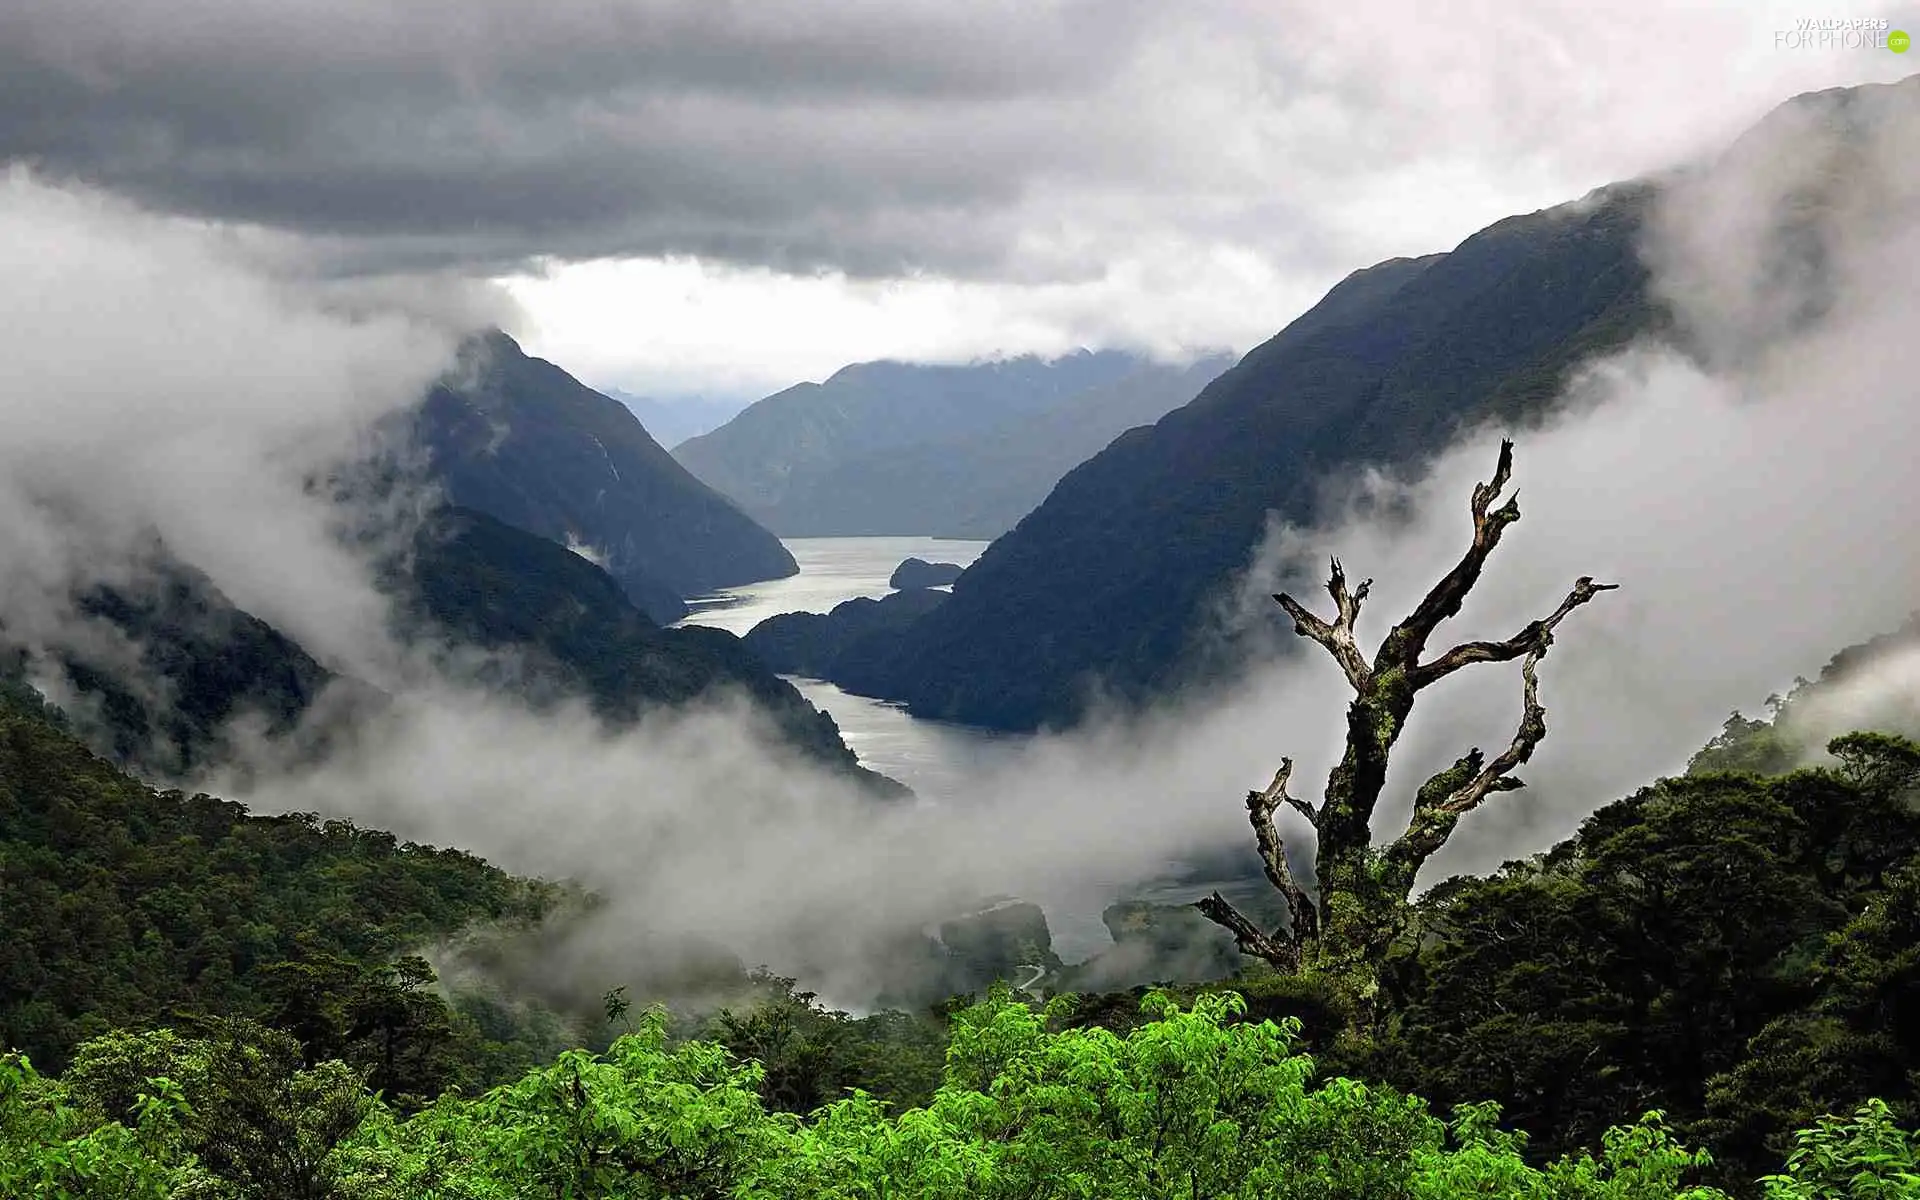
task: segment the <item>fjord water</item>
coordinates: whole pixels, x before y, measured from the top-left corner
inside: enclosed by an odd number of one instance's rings
[[[984,551],[987,542],[896,536],[797,538],[783,540],[800,569],[796,576],[728,589],[691,602],[694,611],[680,624],[718,627],[743,635],[767,617],[790,612],[827,612],[837,604],[858,597],[878,598],[889,594],[888,578],[905,557],[969,566]],[[896,779],[928,799],[941,800],[959,795],[969,776],[1021,740],[1017,736],[915,718],[895,704],[852,695],[825,681],[791,677],[793,683],[809,701],[832,716],[863,765]]]
[[[888,595],[890,573],[907,557],[969,566],[985,549],[987,542],[913,537],[830,537],[782,539],[801,570],[793,577],[730,589],[692,602],[694,611],[679,624],[713,625],[742,635],[765,618],[790,611],[825,612],[847,599]],[[1015,754],[1026,737],[914,717],[897,704],[849,694],[829,682],[789,676],[804,697],[832,716],[862,764],[908,785],[921,797],[935,802],[962,801],[986,768]],[[1132,899],[1179,905],[1218,888],[1237,900],[1260,888],[1241,877],[1196,876],[1182,864],[1169,861],[1166,876],[1122,888],[1028,897],[1045,909],[1055,951],[1069,962],[1084,959],[1112,944],[1100,913],[1116,899]]]

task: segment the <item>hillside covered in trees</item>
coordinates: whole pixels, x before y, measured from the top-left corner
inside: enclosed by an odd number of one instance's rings
[[[731,633],[709,628],[666,629],[650,618],[604,568],[564,546],[474,510],[442,506],[423,515],[373,572],[392,612],[385,633],[397,645],[439,664],[445,676],[543,708],[577,699],[616,728],[697,699],[739,695],[764,715],[786,745],[889,796],[904,789],[859,766],[830,716],[816,709]],[[297,641],[235,604],[208,576],[156,544],[116,581],[89,586],[71,600],[72,619],[57,636],[37,645],[14,640],[0,623],[0,676],[19,687],[32,677],[65,699],[72,729],[94,749],[148,778],[181,782],[233,760],[235,736],[258,732],[268,739],[343,739],[362,722],[378,721],[389,698],[373,685],[322,664]]]
[[[1207,996],[1187,1011],[1158,993],[1144,1003],[1152,1019],[1120,1038],[1102,1028],[1054,1030],[1048,1017],[999,993],[955,1016],[942,1085],[925,1105],[894,1115],[864,1093],[835,1101],[804,1118],[766,1109],[763,1070],[707,1040],[670,1045],[657,1013],[598,1055],[574,1052],[474,1100],[449,1098],[410,1114],[359,1088],[353,1072],[336,1061],[302,1067],[289,1040],[251,1026],[228,1026],[203,1039],[124,1035],[88,1044],[64,1081],[48,1081],[19,1059],[0,1059],[0,1185],[143,1200],[192,1195],[435,1198],[549,1195],[564,1197],[862,1197],[1177,1200],[1336,1197],[1436,1200],[1467,1195],[1513,1200],[1726,1200],[1726,1193],[1691,1182],[1710,1157],[1678,1144],[1656,1113],[1610,1132],[1604,1150],[1532,1166],[1521,1156],[1525,1140],[1498,1127],[1496,1105],[1465,1105],[1443,1120],[1418,1099],[1345,1078],[1317,1079],[1311,1059],[1291,1052],[1297,1022],[1243,1022],[1237,996]],[[1879,1105],[1805,1131],[1789,1161],[1763,1181],[1767,1200],[1909,1194],[1918,1148]]]
[[[527,356],[513,339],[496,330],[463,345],[460,364],[413,411],[410,434],[426,459],[427,473],[451,502],[593,556],[617,579],[637,606],[664,624],[687,614],[682,599],[740,583],[791,576],[797,568],[782,544],[726,498],[694,477],[651,437],[630,408],[583,385],[551,362]]]
[[[1858,1172],[1901,1186],[1912,1148],[1896,1130],[1920,1121],[1920,1048],[1900,1015],[1919,1002],[1920,749],[1890,733],[1839,737],[1827,765],[1766,774],[1705,768],[1602,808],[1568,842],[1489,877],[1446,880],[1413,905],[1417,931],[1382,960],[1378,1004],[1359,1013],[1338,976],[1279,973],[1250,958],[1226,980],[1031,1000],[1013,994],[851,1018],[774,975],[741,973],[725,1006],[637,1017],[622,989],[557,1008],[486,984],[486,947],[449,961],[433,950],[476,928],[509,939],[592,905],[591,896],[511,878],[475,859],[312,816],[257,817],[221,800],[151,790],[86,751],[17,680],[0,703],[0,1038],[27,1055],[0,1066],[0,1131],[11,1186],[76,1196],[477,1196],[546,1186],[579,1195],[1072,1195],[1097,1180],[1100,1195],[1695,1196],[1868,1196]],[[1847,651],[1796,702],[1805,706],[1889,645]],[[1014,962],[981,943],[983,972],[950,980],[976,994]],[[1135,978],[1162,978],[1170,959],[1147,956]],[[422,950],[467,981],[449,991]]]

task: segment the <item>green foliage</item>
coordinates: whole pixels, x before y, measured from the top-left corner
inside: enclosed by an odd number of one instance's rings
[[[1785,1174],[1765,1177],[1767,1200],[1830,1200],[1834,1198],[1887,1199],[1920,1197],[1920,1139],[1896,1126],[1886,1104],[1874,1099],[1861,1107],[1851,1118],[1823,1117],[1815,1127],[1798,1132]]]
[[[1721,732],[1688,761],[1688,773],[1735,772],[1769,775],[1789,771],[1800,759],[1803,751],[1771,723],[1748,718],[1736,712],[1729,716]]]
[[[19,649],[5,646],[0,638],[0,709],[9,707],[61,729],[68,728],[66,713],[49,703],[27,679],[27,655]],[[4,635],[4,628],[0,626],[0,635]]]
[[[366,1037],[423,1019],[419,967],[393,963],[397,955],[477,922],[530,922],[554,907],[561,889],[516,879],[465,853],[400,842],[391,835],[308,814],[256,817],[239,804],[148,788],[87,751],[72,736],[31,714],[0,704],[0,1042],[58,1068],[76,1043],[118,1025],[145,1025],[177,1009],[251,1015],[288,1000],[273,964],[303,961],[285,972],[353,972],[351,1009],[328,1019],[370,1023]]]
[[[887,1011],[857,1019],[819,1005],[813,993],[795,990],[795,981],[761,970],[749,977],[754,993],[747,1007],[721,1010],[708,1024],[708,1035],[739,1058],[762,1066],[761,1095],[769,1109],[804,1114],[857,1088],[902,1108],[926,1102],[939,1083],[947,1033],[932,1020],[897,1011]]]
[[[1793,1131],[1806,1126],[1822,1113],[1852,1109],[1868,1096],[1887,1102],[1901,1120],[1920,1118],[1920,1031],[1916,1031],[1910,1014],[1920,1010],[1920,860],[1902,866],[1826,944],[1806,970],[1815,997],[1807,1007],[1774,1018],[1749,1042],[1743,1062],[1706,1083],[1707,1114],[1699,1130],[1750,1162],[1775,1157],[1790,1149]]]
[[[21,1055],[0,1060],[0,1183],[41,1190],[0,1190],[0,1195],[83,1197],[223,1198],[230,1200],[317,1200],[336,1195],[337,1150],[377,1106],[361,1075],[338,1061],[302,1067],[297,1043],[289,1036],[246,1021],[224,1022],[215,1037],[187,1040],[167,1031],[146,1035],[113,1034],[83,1046],[66,1078],[56,1082],[39,1077]]]
[[[1839,772],[1849,783],[1865,792],[1886,795],[1898,794],[1912,788],[1920,779],[1920,746],[1905,737],[1879,732],[1861,732],[1857,731],[1833,739],[1827,746],[1828,752],[1840,762]]]
[[[1144,1000],[1146,1020],[1123,1037],[1101,1028],[1055,1029],[1068,1004],[1039,1011],[1002,990],[955,1016],[942,1084],[923,1105],[899,1111],[860,1091],[806,1114],[769,1111],[761,1100],[763,1071],[714,1042],[669,1043],[665,1013],[654,1008],[602,1055],[577,1050],[473,1100],[450,1094],[403,1120],[341,1062],[303,1066],[290,1036],[239,1022],[205,1038],[117,1034],[83,1046],[65,1080],[42,1077],[18,1054],[0,1058],[0,1194],[79,1200],[664,1200],[669,1197],[854,1200],[1446,1200],[1465,1195],[1511,1200],[1726,1200],[1724,1193],[1692,1182],[1710,1160],[1678,1143],[1657,1111],[1606,1132],[1600,1151],[1529,1164],[1524,1135],[1500,1129],[1497,1104],[1463,1104],[1444,1122],[1413,1096],[1339,1077],[1316,1082],[1313,1060],[1293,1052],[1296,1022],[1247,1021],[1238,995],[1210,993],[1184,1008],[1160,992]],[[1784,1171],[1766,1179],[1768,1200],[1851,1200],[1914,1195],[1916,1141],[1877,1103],[1844,1120],[1824,1120],[1802,1133]],[[149,1074],[126,1104],[135,1075],[165,1068],[181,1075]]]
[[[88,1112],[73,1106],[59,1083],[40,1076],[22,1054],[0,1055],[0,1196],[43,1198],[47,1200],[170,1200],[186,1176],[178,1167],[181,1120],[191,1114],[177,1086],[163,1076],[147,1080],[123,1121],[99,1122]]]
[[[286,1034],[235,1021],[222,1030],[222,1037],[203,1043],[207,1074],[187,1129],[186,1145],[207,1173],[229,1185],[236,1196],[298,1200],[321,1200],[332,1195],[337,1166],[335,1150],[358,1129],[377,1101],[364,1088],[364,1077],[339,1060],[303,1067],[298,1043]]]
[[[1646,1113],[1638,1124],[1608,1129],[1600,1158],[1584,1153],[1554,1162],[1541,1171],[1527,1165],[1520,1153],[1525,1145],[1524,1135],[1502,1131],[1497,1127],[1498,1105],[1486,1103],[1457,1106],[1449,1131],[1457,1149],[1449,1155],[1426,1154],[1421,1161],[1424,1169],[1417,1195],[1438,1200],[1466,1195],[1540,1198],[1544,1200],[1650,1200],[1672,1197],[1678,1200],[1723,1200],[1723,1193],[1708,1187],[1687,1185],[1686,1179],[1711,1163],[1707,1153],[1687,1150],[1675,1141],[1658,1110]]]
[[[406,1108],[427,1101],[457,1080],[460,1071],[450,1052],[456,1036],[454,1016],[436,991],[433,968],[419,956],[407,956],[368,968],[337,956],[321,954],[264,967],[262,989],[271,999],[270,1022],[298,1037],[306,1061],[345,1060],[365,1071],[370,1086]]]
[[[1920,612],[1896,630],[1843,649],[1824,666],[1816,680],[1798,679],[1786,695],[1768,697],[1768,720],[1749,719],[1736,712],[1730,716],[1724,729],[1689,764],[1689,774],[1726,770],[1775,775],[1818,759],[1821,746],[1843,761],[1843,769],[1854,771],[1864,758],[1890,767],[1889,755],[1904,761],[1904,776],[1909,785],[1920,760],[1896,748],[1902,734],[1920,737],[1920,711],[1902,689],[1849,689],[1849,685],[1913,652],[1920,643]],[[1848,729],[1881,731],[1848,733]]]
[[[1393,982],[1397,999],[1384,1037],[1344,1068],[1379,1075],[1445,1104],[1495,1096],[1548,1155],[1597,1144],[1604,1130],[1651,1108],[1665,1109],[1689,1138],[1714,1147],[1719,1179],[1751,1178],[1785,1153],[1790,1134],[1824,1112],[1848,1110],[1877,1094],[1911,1120],[1920,1045],[1894,1017],[1900,1007],[1920,1001],[1915,965],[1920,929],[1920,815],[1856,771],[1813,771],[1774,777],[1711,773],[1667,781],[1592,815],[1572,841],[1490,878],[1451,880],[1421,902],[1422,949]],[[1848,743],[1860,751],[1905,753],[1895,743],[1866,739]]]
[[[481,1198],[523,1196],[638,1198],[727,1195],[763,1159],[779,1151],[790,1123],[768,1115],[759,1102],[759,1067],[737,1064],[721,1045],[699,1042],[667,1048],[665,1014],[656,1009],[600,1056],[572,1050],[550,1065],[470,1102],[447,1098],[404,1124],[378,1128],[362,1150],[396,1157],[416,1195]]]

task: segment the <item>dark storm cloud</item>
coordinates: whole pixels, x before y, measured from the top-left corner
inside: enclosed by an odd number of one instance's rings
[[[1319,279],[1390,253],[1426,252],[1504,212],[1562,198],[1727,133],[1791,90],[1781,73],[1826,81],[1841,66],[1757,50],[1768,23],[1730,0],[1664,19],[1667,35],[1650,43],[1632,21],[1568,0],[1463,13],[1389,0],[1355,12],[1299,0],[1012,0],[754,4],[700,0],[337,0],[11,0],[0,7],[0,157],[30,160],[43,178],[74,177],[163,209],[293,230],[313,238],[343,267],[511,269],[531,260],[686,254],[783,270],[837,269],[868,276],[926,272],[1027,282],[1085,278],[1126,257],[1191,260],[1200,248],[1226,245]],[[1717,44],[1772,56],[1717,83],[1700,72],[1696,45]]]
[[[1000,254],[1011,231],[998,219],[1036,179],[1055,173],[1096,177],[1122,166],[1097,103],[1101,82],[1139,50],[1150,5],[1072,0],[1046,5],[861,4],[826,6],[482,0],[331,4],[30,0],[0,8],[0,152],[178,211],[287,227],[394,260],[505,263],[538,253],[564,257],[685,252],[794,268],[828,265],[887,272],[922,260],[964,265]]]

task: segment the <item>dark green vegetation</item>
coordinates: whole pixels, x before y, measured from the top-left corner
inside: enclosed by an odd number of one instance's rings
[[[415,416],[414,435],[450,500],[564,545],[578,544],[599,557],[635,602],[663,624],[686,614],[682,598],[724,587],[791,575],[798,569],[782,545],[729,501],[692,476],[649,436],[631,409],[586,387],[551,363],[526,356],[510,338],[496,331],[466,347],[454,377],[431,392]]]
[[[0,1196],[199,1198],[814,1197],[1571,1197],[1604,1200],[1914,1196],[1920,1189],[1920,1036],[1920,748],[1854,684],[1899,666],[1914,632],[1851,651],[1776,706],[1771,723],[1734,718],[1690,770],[1597,811],[1568,842],[1486,878],[1451,879],[1409,904],[1412,875],[1461,814],[1510,777],[1474,752],[1418,790],[1406,837],[1375,849],[1366,835],[1387,757],[1423,676],[1447,664],[1524,660],[1525,706],[1514,745],[1529,750],[1544,735],[1531,677],[1556,622],[1597,590],[1582,579],[1556,613],[1503,643],[1471,642],[1427,660],[1421,643],[1455,609],[1514,509],[1493,506],[1508,473],[1504,450],[1495,481],[1474,494],[1475,550],[1366,660],[1352,640],[1365,592],[1332,571],[1332,622],[1282,599],[1298,630],[1334,651],[1354,689],[1344,758],[1320,808],[1299,809],[1323,840],[1317,897],[1294,885],[1266,822],[1286,796],[1287,770],[1249,799],[1267,872],[1292,921],[1293,955],[1240,940],[1273,963],[1220,982],[1219,934],[1149,906],[1109,909],[1113,956],[1073,969],[1061,963],[1035,906],[1003,902],[875,953],[881,967],[959,991],[996,976],[1028,992],[1178,975],[1172,987],[1024,1002],[1003,984],[982,1003],[855,1017],[828,1010],[780,976],[743,973],[721,1012],[633,1015],[621,988],[604,995],[601,1024],[437,985],[430,964],[449,940],[509,936],[555,914],[561,890],[510,879],[474,859],[307,816],[260,819],[214,799],[151,791],[86,753],[21,679],[22,662],[0,663],[0,1036],[29,1046],[57,1080],[16,1055],[0,1056]],[[431,523],[413,570],[390,579],[418,625],[523,656],[514,682],[538,704],[576,690],[618,720],[647,704],[628,676],[659,690],[694,686],[612,579],[554,544],[458,510]],[[1403,294],[1452,257],[1356,283],[1355,306]],[[1313,925],[1336,933],[1331,953],[1305,952],[1299,938]],[[276,644],[239,623],[227,635],[271,652]],[[136,601],[106,621],[154,620]],[[1864,713],[1890,731],[1846,731]],[[591,1048],[551,1055],[560,1036]]]
[[[50,1066],[62,1065],[77,1042],[117,1026],[143,1027],[181,1012],[262,1016],[297,1004],[301,972],[325,972],[332,1005],[360,1010],[304,1016],[304,1028],[318,1038],[330,1022],[329,1055],[356,1055],[381,1021],[405,1026],[407,1015],[378,1017],[371,1007],[404,1005],[420,985],[387,965],[398,956],[473,925],[530,923],[552,910],[563,894],[553,886],[517,880],[464,853],[397,842],[388,834],[306,814],[262,818],[213,797],[150,789],[97,757],[43,715],[0,701],[0,1040]],[[463,1017],[459,1052],[469,1067],[501,1055],[523,1064],[542,1044],[511,1051]]]
[[[1065,476],[1044,502],[990,547],[955,586],[954,600],[911,627],[859,680],[834,679],[844,687],[907,704],[916,715],[1010,729],[1071,725],[1093,697],[1135,703],[1231,671],[1249,649],[1211,625],[1273,519],[1310,528],[1344,502],[1326,486],[1362,465],[1410,473],[1450,444],[1461,427],[1489,423],[1520,429],[1551,415],[1579,366],[1640,339],[1668,342],[1688,353],[1751,355],[1774,336],[1802,325],[1830,301],[1821,225],[1859,179],[1863,156],[1849,152],[1875,121],[1893,125],[1920,97],[1912,79],[1901,84],[1842,89],[1799,97],[1758,125],[1725,156],[1733,171],[1765,171],[1748,161],[1816,153],[1832,168],[1804,193],[1783,199],[1777,235],[1759,248],[1768,282],[1806,301],[1741,347],[1705,346],[1697,331],[1682,329],[1652,289],[1640,245],[1654,207],[1694,174],[1614,185],[1574,203],[1497,222],[1446,253],[1382,263],[1349,276],[1313,308],[1155,425],[1131,430]]]
[[[471,927],[524,928],[565,898],[557,889],[512,879],[470,857],[307,816],[256,818],[234,804],[148,789],[88,753],[15,683],[0,706],[0,1037],[67,1076],[58,1086],[13,1066],[0,1088],[0,1158],[65,1180],[68,1196],[138,1195],[137,1167],[173,1185],[204,1171],[237,1196],[489,1195],[455,1188],[587,1170],[590,1195],[678,1195],[655,1173],[693,1170],[715,1195],[872,1195],[853,1181],[889,1179],[896,1195],[989,1195],[1023,1171],[1089,1171],[1111,1195],[1193,1195],[1137,1176],[1161,1152],[1198,1155],[1185,1169],[1258,1172],[1308,1160],[1359,1173],[1340,1195],[1453,1195],[1482,1169],[1500,1178],[1473,1194],[1669,1196],[1684,1176],[1748,1195],[1822,1116],[1886,1102],[1801,1163],[1848,1155],[1850,1176],[1920,1112],[1920,1044],[1901,1017],[1920,1001],[1920,749],[1891,734],[1839,738],[1832,766],[1775,775],[1711,772],[1665,781],[1600,811],[1567,843],[1489,878],[1452,880],[1427,895],[1384,962],[1379,1012],[1358,1021],[1338,979],[1251,971],[1220,984],[1182,983],[1173,994],[1205,1016],[1142,1017],[1139,990],[1063,1001],[1049,1021],[1001,998],[947,1026],[943,1013],[834,1014],[774,975],[742,976],[725,1011],[670,1025],[714,1044],[669,1042],[653,1022],[600,1059],[583,1053],[508,1083],[567,1038],[603,1045],[607,1027],[485,994],[442,996],[413,952]],[[1115,906],[1115,950],[1083,967],[1062,967],[1033,906],[1007,903],[942,928],[942,946],[916,949],[947,986],[965,991],[994,976],[1048,990],[1225,974],[1220,935],[1189,910]],[[1286,1056],[1278,1034],[1216,1006],[1223,988],[1245,995],[1251,1020],[1292,1017],[1319,1073]],[[1525,1144],[1494,1134],[1488,1109],[1471,1107],[1451,1136],[1395,1088],[1449,1108],[1495,1100]],[[1605,1152],[1633,1184],[1572,1184],[1555,1157]],[[1713,1152],[1698,1163],[1652,1133],[1602,1135],[1657,1108],[1680,1141]],[[113,1163],[112,1191],[88,1191],[64,1173],[77,1161]],[[945,1186],[916,1174],[909,1163],[952,1162]],[[1661,1160],[1651,1181],[1625,1160],[1643,1152]],[[1229,1124],[1211,1136],[1187,1121],[1208,1111]],[[899,1115],[841,1095],[865,1088]],[[1773,1196],[1901,1194],[1789,1189]],[[446,1087],[471,1097],[420,1107]]]
[[[1709,1157],[1679,1145],[1656,1114],[1609,1132],[1604,1150],[1532,1167],[1492,1104],[1461,1106],[1444,1122],[1421,1100],[1345,1078],[1317,1078],[1312,1060],[1292,1052],[1297,1023],[1245,1022],[1236,996],[1208,996],[1186,1010],[1160,994],[1147,998],[1148,1019],[1121,1038],[1102,1028],[1049,1028],[1049,1017],[1000,993],[956,1016],[940,1086],[922,1105],[896,1113],[863,1092],[832,1101],[803,1118],[765,1102],[769,1073],[709,1040],[673,1045],[657,1012],[598,1056],[577,1050],[475,1099],[448,1098],[410,1115],[362,1089],[359,1074],[339,1061],[304,1063],[290,1038],[231,1024],[202,1039],[114,1036],[88,1045],[64,1080],[48,1080],[18,1058],[0,1058],[0,1185],[49,1197],[131,1200],[195,1197],[417,1200],[550,1196],[565,1200],[864,1197],[910,1200],[1216,1200],[1443,1200],[1468,1195],[1514,1200],[1724,1200],[1724,1193],[1692,1184]],[[1768,1199],[1909,1196],[1918,1147],[1881,1108],[1810,1129],[1783,1171],[1765,1182]]]
[[[1777,777],[1711,773],[1663,782],[1595,814],[1569,842],[1490,878],[1450,880],[1422,898],[1416,949],[1405,945],[1389,962],[1387,1032],[1363,1053],[1372,1072],[1442,1102],[1494,1095],[1547,1152],[1590,1143],[1609,1124],[1647,1105],[1664,1108],[1687,1138],[1710,1146],[1725,1169],[1749,1172],[1786,1149],[1792,1132],[1817,1116],[1881,1097],[1908,1123],[1920,1117],[1920,1044],[1895,1015],[1920,1000],[1920,931],[1913,916],[1920,837],[1910,774],[1898,769],[1915,752],[1911,744],[1870,738],[1837,770],[1804,770]]]
[[[585,699],[609,723],[628,724],[646,713],[706,696],[742,695],[764,712],[786,740],[810,756],[891,795],[899,786],[857,766],[831,718],[808,703],[732,634],[707,628],[663,629],[637,608],[607,572],[561,546],[471,510],[438,511],[421,525],[407,554],[388,563],[379,582],[397,599],[399,639],[438,650],[469,672],[475,648],[497,652],[479,668],[483,683],[544,706],[569,696]],[[98,751],[150,778],[181,780],[228,757],[231,723],[247,719],[268,737],[287,734],[308,718],[313,750],[351,731],[356,721],[379,720],[384,697],[372,687],[330,672],[293,641],[235,605],[203,575],[157,549],[127,583],[92,588],[74,603],[87,629],[86,650],[61,650],[34,658],[0,634],[0,675],[22,682],[32,666],[55,670],[75,700],[68,715],[76,731]],[[336,703],[315,707],[324,689]]]
[[[1769,698],[1767,720],[1731,714],[1721,734],[1690,761],[1689,772],[1732,771],[1776,773],[1813,758],[1828,740],[1850,729],[1894,730],[1920,738],[1920,709],[1906,689],[1860,687],[1880,672],[1899,671],[1901,661],[1920,654],[1920,613],[1899,629],[1837,653],[1823,668],[1817,680],[1799,679],[1787,695]]]
[[[675,447],[675,458],[783,536],[902,534],[990,538],[1001,534],[1043,499],[1061,475],[1132,425],[1148,422],[1189,399],[1227,364],[1216,357],[1186,369],[1152,364],[1118,352],[1081,353],[1050,361],[1029,357],[969,366],[932,366],[879,361],[848,366],[822,384],[801,384],[760,401],[721,428]]]
[[[787,613],[768,618],[755,626],[742,641],[775,672],[837,681],[859,678],[866,662],[884,659],[898,637],[913,623],[949,600],[949,593],[927,587],[894,592],[877,600],[863,596],[838,604],[828,613]]]
[[[516,651],[515,657],[488,665],[497,682],[540,704],[571,696],[586,696],[600,716],[615,723],[631,722],[646,713],[730,690],[748,696],[769,714],[792,745],[892,793],[898,786],[858,767],[831,718],[807,703],[791,685],[772,674],[740,639],[724,631],[706,628],[662,629],[634,606],[607,572],[559,545],[470,510],[442,511],[422,527],[403,573],[392,580],[418,623],[409,635],[451,635],[452,645]]]
[[[64,647],[40,666],[56,675],[72,697],[69,716],[89,741],[118,760],[157,777],[180,777],[223,756],[227,727],[238,718],[254,716],[268,733],[287,732],[335,677],[299,646],[257,618],[237,608],[208,578],[157,549],[127,582],[95,586],[75,599],[74,610],[88,631],[84,648]],[[22,679],[32,663],[24,647],[9,645],[0,628],[0,674]]]

